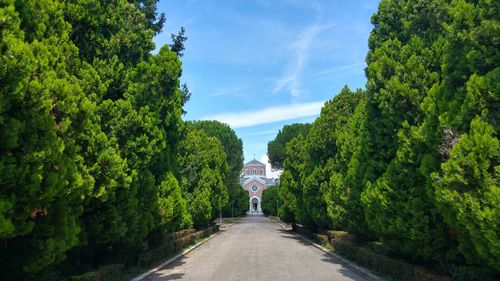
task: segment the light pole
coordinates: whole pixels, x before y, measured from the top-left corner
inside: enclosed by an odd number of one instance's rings
[[[279,219],[279,201],[277,198],[276,202],[277,216]]]
[[[222,223],[222,212],[221,208],[222,210],[221,201],[221,197],[223,196],[220,196],[219,199],[219,204],[220,218],[220,226]]]

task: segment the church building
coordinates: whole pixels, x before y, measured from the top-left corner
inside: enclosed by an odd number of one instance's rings
[[[258,215],[262,214],[261,201],[263,190],[276,183],[276,179],[266,178],[266,165],[254,159],[246,164],[245,164],[243,169],[242,174],[240,181],[242,186],[249,194],[249,209],[248,214],[254,214]]]

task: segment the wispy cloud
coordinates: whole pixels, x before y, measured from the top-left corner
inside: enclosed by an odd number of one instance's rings
[[[321,108],[325,101],[318,101],[316,102],[298,104],[293,104],[282,106],[271,107],[260,110],[239,112],[226,113],[208,116],[201,119],[206,120],[217,120],[227,124],[234,128],[247,127],[263,124],[273,123],[275,122],[295,119],[303,117],[319,115]]]
[[[246,86],[238,86],[231,88],[227,88],[219,90],[218,90],[207,95],[207,97],[216,97],[223,96],[231,94],[237,93],[250,89],[250,87]]]
[[[338,72],[343,71],[354,69],[359,69],[360,67],[365,65],[365,63],[363,62],[356,62],[358,63],[354,63],[346,65],[336,67],[329,69],[324,70],[312,75],[313,76],[323,76]]]
[[[280,129],[272,129],[274,130],[269,130],[253,132],[253,133],[246,134],[246,136],[254,136],[267,135],[276,134],[278,133]]]
[[[196,95],[194,99],[190,100],[193,101],[198,101],[216,97],[226,96],[231,95],[233,96],[240,95],[244,92],[252,88],[248,86],[234,86],[236,87],[232,87],[224,88],[213,91],[201,96]]]
[[[284,74],[276,83],[273,92],[276,93],[285,89],[291,93],[292,97],[296,97],[300,96],[300,77],[307,62],[311,45],[316,35],[334,26],[334,24],[329,24],[323,25],[315,24],[306,28],[291,45],[294,51],[289,66]]]

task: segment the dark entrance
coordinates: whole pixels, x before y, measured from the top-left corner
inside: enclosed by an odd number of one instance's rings
[[[252,211],[257,211],[258,209],[258,200],[257,198],[253,198],[251,201],[252,207]]]

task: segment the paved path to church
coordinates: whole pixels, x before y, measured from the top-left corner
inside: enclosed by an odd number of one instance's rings
[[[216,281],[227,280],[268,280],[272,281],[285,280],[336,280],[341,281],[346,280],[365,281],[366,279],[335,261],[329,256],[320,250],[302,240],[293,234],[283,230],[276,224],[264,217],[247,217],[193,251],[185,255],[158,271],[148,276],[145,280],[212,280]]]

